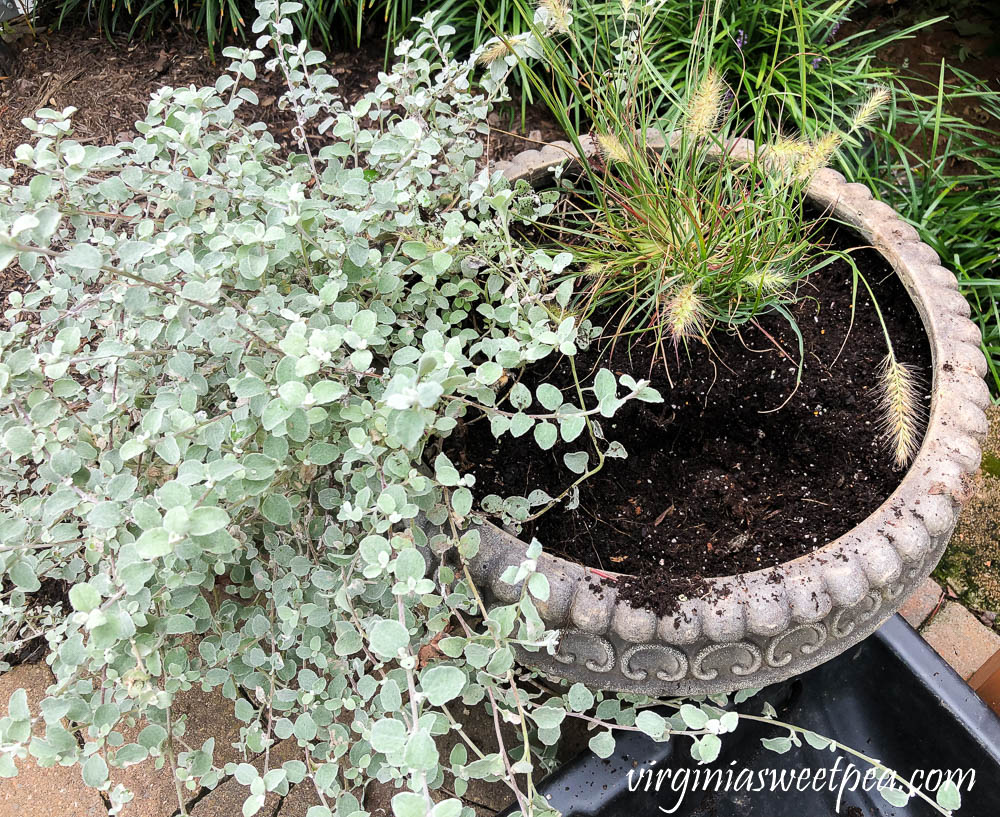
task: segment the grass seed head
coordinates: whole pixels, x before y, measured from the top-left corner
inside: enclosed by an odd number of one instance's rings
[[[566,0],[539,0],[538,7],[548,12],[549,23],[553,31],[563,34],[569,33],[572,23],[572,17],[570,11],[569,2]]]
[[[856,111],[851,122],[851,130],[856,131],[866,128],[880,113],[890,100],[890,92],[887,86],[877,86]]]
[[[705,312],[703,300],[697,292],[697,282],[691,282],[678,287],[666,303],[666,318],[665,325],[675,342],[701,336],[704,331]]]
[[[810,147],[808,143],[796,138],[782,136],[777,139],[767,148],[767,152],[772,161],[780,166],[793,166],[808,152]]]
[[[629,162],[629,154],[622,142],[615,136],[611,134],[597,134],[596,139],[602,155],[607,162],[612,162],[626,164]]]
[[[807,146],[806,150],[803,151],[796,164],[796,174],[803,179],[809,179],[818,170],[828,166],[836,152],[842,144],[843,138],[839,133],[829,132]]]
[[[498,38],[487,44],[477,59],[478,65],[487,66],[506,57],[512,53],[509,45],[507,41]]]
[[[755,291],[760,290],[766,295],[778,295],[789,289],[793,280],[787,268],[768,264],[758,273],[750,275],[745,279],[748,287]]]
[[[907,466],[919,448],[920,442],[919,431],[923,414],[916,372],[912,367],[897,360],[891,351],[883,360],[879,368],[879,384],[877,393],[880,411],[879,423],[884,441],[892,453],[895,465],[900,468]]]
[[[684,129],[690,135],[697,138],[701,138],[710,134],[716,126],[720,116],[725,87],[721,77],[714,68],[709,68],[705,76],[690,97],[684,117]]]

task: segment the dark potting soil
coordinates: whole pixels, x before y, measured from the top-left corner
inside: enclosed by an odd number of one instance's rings
[[[14,667],[19,665],[36,663],[44,657],[48,650],[48,644],[41,631],[28,627],[22,627],[20,631],[5,633],[6,637],[18,645],[6,654],[0,654],[0,659]],[[42,612],[48,607],[54,607],[61,604],[64,611],[70,608],[68,601],[70,582],[54,578],[42,578],[38,591],[33,591],[29,597],[31,605],[36,611]],[[2,592],[7,593],[14,588],[6,578],[2,584]]]
[[[712,336],[714,354],[699,342],[669,353],[667,369],[648,341],[601,341],[576,355],[577,370],[586,386],[599,366],[649,379],[665,400],[659,404],[630,401],[611,418],[599,420],[606,438],[624,444],[627,459],[607,459],[602,470],[581,484],[579,508],[570,510],[559,504],[519,531],[522,539],[538,538],[547,551],[601,570],[629,574],[616,580],[620,598],[666,615],[676,609],[678,596],[703,592],[703,579],[776,566],[825,545],[871,514],[894,490],[901,478],[878,431],[877,367],[887,352],[876,313],[862,285],[852,309],[852,271],[841,259],[810,277],[792,311],[803,337],[804,359],[801,383],[794,393],[798,355],[797,339],[784,319],[773,315],[762,318],[758,329],[746,324],[738,334],[717,330]],[[576,478],[563,464],[563,454],[586,449],[587,434],[543,452],[529,435],[494,439],[487,421],[461,423],[445,447],[462,471],[476,475],[475,495],[526,496],[538,487],[555,497]],[[918,368],[922,392],[930,392],[930,353],[920,319],[901,282],[878,252],[867,248],[851,254],[875,291],[899,359]],[[573,382],[566,358],[542,361],[524,372],[520,380],[530,388],[547,381],[568,392]],[[827,229],[828,245],[848,251],[861,243],[850,231]],[[764,330],[788,353],[778,352]],[[852,312],[857,312],[846,345]]]

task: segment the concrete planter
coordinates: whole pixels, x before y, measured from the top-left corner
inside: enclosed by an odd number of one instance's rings
[[[548,627],[562,630],[556,654],[521,652],[520,660],[549,674],[596,688],[657,695],[696,695],[763,686],[789,678],[830,659],[869,635],[906,600],[936,565],[950,537],[964,493],[965,477],[979,468],[989,394],[984,379],[987,364],[979,348],[981,337],[953,273],[941,265],[938,255],[888,205],[874,200],[867,187],[846,182],[842,175],[828,168],[817,173],[807,190],[811,200],[851,225],[889,261],[911,295],[924,325],[932,352],[933,380],[928,425],[921,449],[896,490],[877,511],[847,533],[813,552],[779,566],[777,583],[769,570],[713,579],[706,599],[684,601],[678,613],[664,617],[617,601],[614,585],[592,590],[587,567],[544,554],[538,564],[551,586],[550,599],[538,607]],[[504,604],[518,599],[521,588],[499,580],[506,567],[522,562],[528,545],[491,524],[481,526],[481,551],[470,565],[472,576],[488,600]],[[555,143],[540,150],[527,150],[499,167],[510,180],[540,181],[556,166],[574,158],[569,143]],[[753,145],[742,140],[732,145],[735,153],[748,151]],[[649,142],[652,149],[665,147],[661,138]]]

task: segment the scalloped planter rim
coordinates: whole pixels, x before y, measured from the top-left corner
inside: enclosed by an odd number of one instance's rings
[[[980,350],[981,337],[953,273],[941,265],[939,257],[890,206],[874,200],[867,186],[847,182],[840,173],[826,168],[815,174],[807,190],[810,199],[853,227],[886,258],[905,285],[921,317],[931,349],[933,377],[928,426],[918,455],[895,491],[873,514],[842,536],[815,551],[777,567],[780,582],[770,578],[774,569],[712,579],[707,598],[684,601],[677,613],[665,617],[618,602],[612,585],[593,590],[585,566],[543,553],[537,566],[550,581],[550,598],[537,606],[547,626],[561,631],[556,653],[520,651],[519,660],[551,675],[596,688],[654,695],[693,695],[726,692],[778,682],[827,661],[870,634],[905,601],[937,563],[951,535],[965,491],[964,478],[979,468],[989,394],[985,381],[986,361]],[[490,523],[481,526],[481,549],[469,566],[473,579],[492,603],[511,603],[522,590],[499,580],[505,569],[524,560],[527,544]],[[528,150],[495,167],[509,179],[539,182],[557,166],[576,159],[572,145],[558,141],[539,150]],[[752,143],[738,139],[729,146],[735,155],[752,150]],[[650,149],[665,149],[663,137],[650,134]],[[586,154],[594,153],[593,141],[583,140]]]

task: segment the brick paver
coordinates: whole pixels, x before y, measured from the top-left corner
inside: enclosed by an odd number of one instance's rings
[[[305,817],[312,806],[323,805],[311,780],[307,778],[300,783],[293,786],[289,794],[284,798],[278,811],[276,817]],[[373,809],[366,800],[364,805],[372,817],[384,817],[392,812],[379,809]]]
[[[949,600],[922,631],[923,637],[965,680],[969,679],[1000,647],[1000,635],[985,626],[971,613],[958,603]]]
[[[18,776],[10,779],[0,779],[0,817],[107,817],[107,807],[98,792],[84,785],[79,768],[56,766],[42,769],[30,756],[17,762]],[[29,707],[33,715],[37,714],[39,703],[45,696],[45,689],[55,681],[46,663],[20,665],[0,677],[0,713],[6,715],[10,694],[20,688],[26,688]]]
[[[205,693],[200,687],[193,687],[189,690],[176,694],[170,711],[174,719],[186,716],[186,730],[183,739],[188,746],[199,749],[209,737],[215,739],[214,762],[218,767],[228,762],[240,762],[244,757],[230,745],[239,739],[240,724],[233,715],[233,702],[222,697],[216,689]],[[169,817],[179,810],[175,784],[169,765],[156,769],[150,760],[124,769],[112,769],[110,775],[112,782],[124,784],[136,797],[122,809],[121,817]],[[125,743],[134,742],[144,723],[134,730],[124,730]],[[198,796],[200,789],[182,791],[188,802]],[[235,817],[242,812],[238,809],[232,813]]]
[[[911,626],[918,629],[935,613],[943,597],[943,591],[936,581],[928,577],[903,604],[899,611]]]
[[[235,777],[231,777],[201,799],[190,809],[191,817],[232,817],[242,814],[243,804],[250,794],[249,787],[240,783]],[[280,742],[271,748],[268,758],[268,769],[278,768],[286,761],[294,759],[303,760],[303,754],[293,737]],[[266,793],[264,804],[256,814],[260,815],[273,815],[281,802],[283,795],[277,792]],[[252,764],[261,775],[265,770],[265,758],[263,754],[255,759]]]

